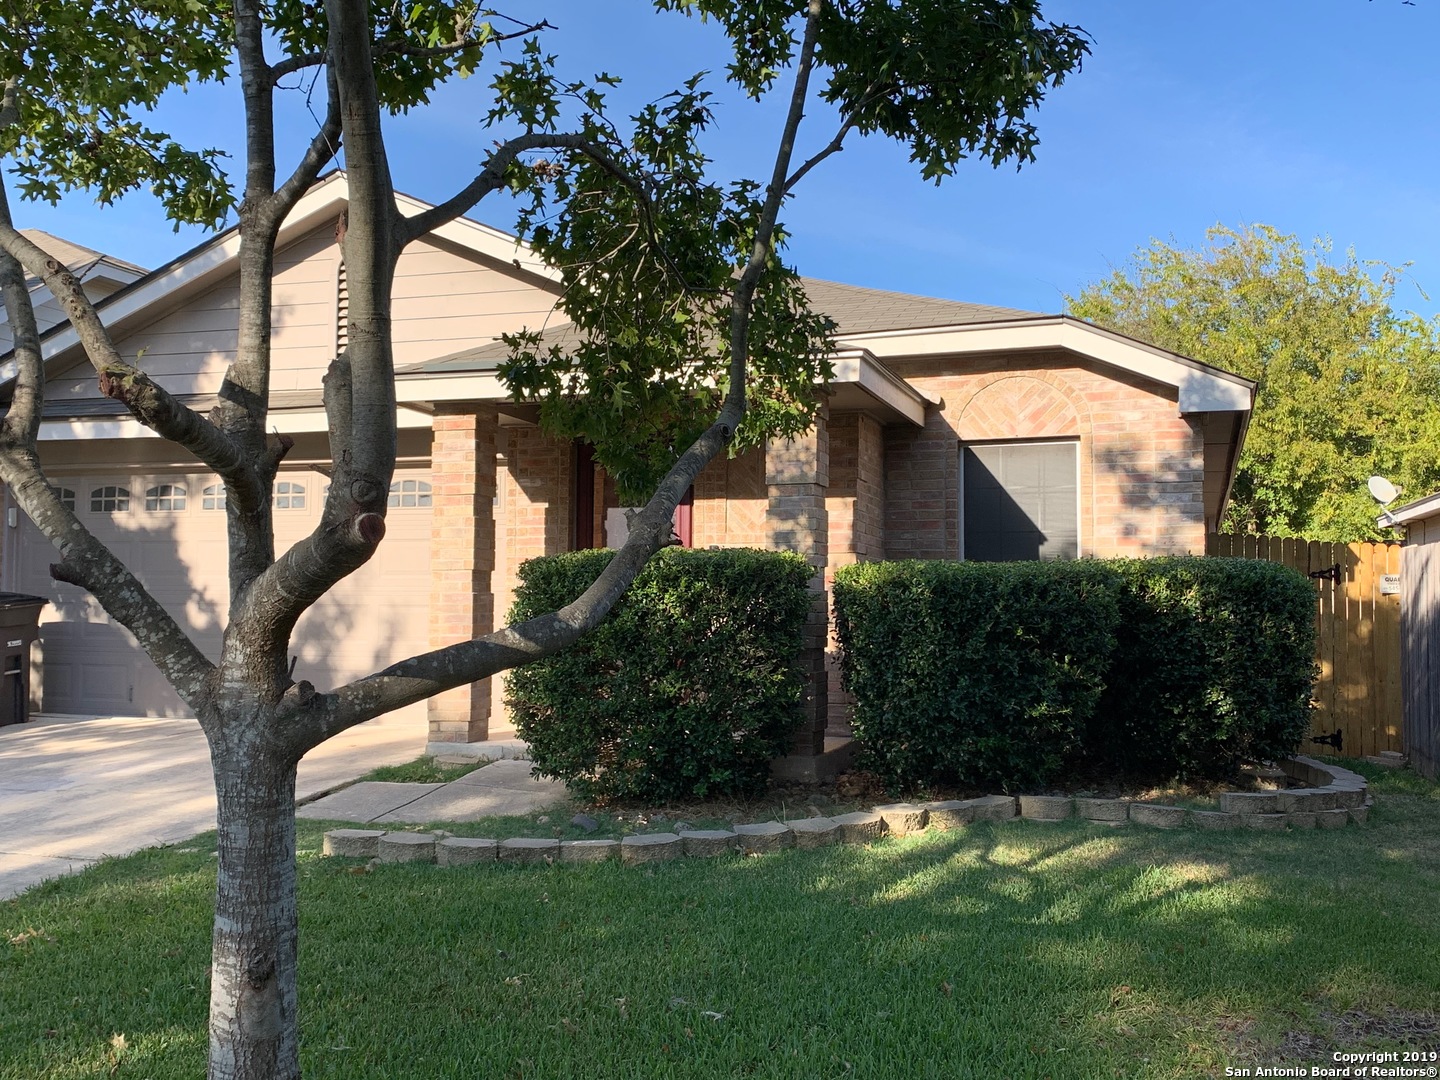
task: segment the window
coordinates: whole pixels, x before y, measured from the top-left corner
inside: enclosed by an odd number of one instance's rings
[[[55,489],[62,506],[69,511],[74,512],[76,508],[76,494],[73,490],[63,487]]]
[[[116,486],[103,486],[93,490],[90,499],[90,510],[94,513],[128,512],[129,508],[130,494],[127,488]]]
[[[207,485],[202,491],[202,510],[226,511],[227,493],[223,484]]]
[[[186,507],[186,490],[182,485],[162,484],[147,489],[145,497],[145,510],[153,512],[171,512],[184,511]]]
[[[428,482],[415,480],[394,481],[389,488],[388,507],[430,507],[432,503],[431,486]]]
[[[276,509],[289,509],[296,510],[305,508],[305,489],[303,485],[292,481],[282,481],[276,483],[274,493],[273,504]]]
[[[982,561],[1073,559],[1079,555],[1077,445],[1073,442],[1046,443],[1002,443],[967,446],[962,449],[962,559]]]

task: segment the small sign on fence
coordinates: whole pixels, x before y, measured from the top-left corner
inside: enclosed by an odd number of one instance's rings
[[[1380,591],[1381,595],[1396,595],[1400,593],[1401,587],[1401,580],[1399,574],[1385,574],[1380,577]]]

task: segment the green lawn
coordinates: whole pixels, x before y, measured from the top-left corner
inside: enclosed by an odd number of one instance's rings
[[[695,1077],[1184,1077],[1224,1075],[1224,1067],[1327,1062],[1331,1051],[1440,1045],[1440,788],[1373,769],[1381,799],[1368,827],[1332,832],[1234,834],[1015,821],[850,848],[629,870],[618,867],[375,868],[318,857],[322,825],[301,822],[303,1057],[308,1078]],[[195,1077],[202,1073],[212,869],[208,836],[188,844],[143,852],[0,904],[0,1078]]]

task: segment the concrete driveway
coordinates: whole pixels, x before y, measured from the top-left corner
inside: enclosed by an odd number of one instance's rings
[[[160,718],[39,716],[28,723],[0,728],[0,899],[8,898],[49,877],[78,870],[103,857],[123,855],[145,847],[179,841],[214,827],[215,801],[207,748],[196,721]],[[351,730],[312,751],[300,764],[297,797],[303,799],[351,780],[377,766],[410,761],[424,753],[427,733],[422,705],[382,717]]]

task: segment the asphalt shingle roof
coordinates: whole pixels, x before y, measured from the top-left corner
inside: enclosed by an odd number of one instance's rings
[[[837,325],[838,336],[882,331],[1009,321],[1042,317],[1039,313],[986,305],[981,305],[867,288],[805,277],[804,284],[812,308],[829,316]],[[503,342],[497,340],[402,369],[402,375],[492,370],[510,354]],[[571,323],[563,322],[545,329],[543,339],[546,344],[563,346],[577,339],[577,332]]]

